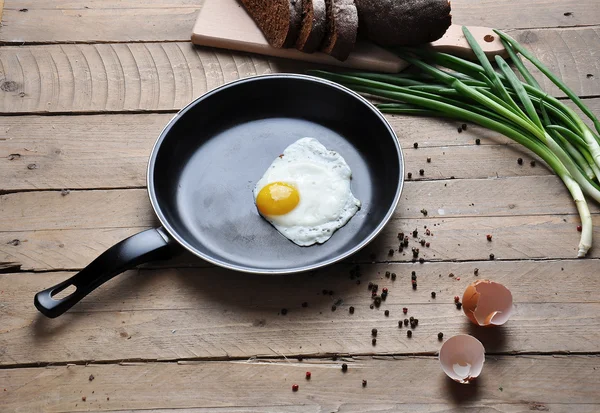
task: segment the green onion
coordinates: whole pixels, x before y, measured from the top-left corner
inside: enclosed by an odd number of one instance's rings
[[[467,28],[463,27],[465,36],[479,62],[473,62],[445,53],[436,52],[430,49],[399,48],[393,49],[397,54],[418,69],[417,73],[395,75],[371,73],[351,73],[339,74],[313,70],[312,74],[340,83],[362,94],[379,98],[389,102],[376,105],[381,112],[419,116],[436,116],[469,121],[503,134],[526,147],[540,157],[561,179],[569,191],[576,205],[582,224],[582,232],[578,250],[578,257],[585,256],[592,244],[592,221],[585,194],[600,203],[600,139],[571,108],[542,90],[539,84],[520,59],[519,54],[535,65],[542,73],[562,90],[594,123],[596,129],[600,132],[600,123],[579,98],[529,52],[509,36],[497,31],[514,65],[526,82],[521,82],[503,57],[495,56],[495,61],[500,71],[496,72],[481,48]]]

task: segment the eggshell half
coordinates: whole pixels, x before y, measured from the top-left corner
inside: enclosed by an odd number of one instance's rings
[[[485,360],[485,350],[483,344],[475,338],[469,335],[457,335],[447,340],[442,346],[439,353],[439,359],[443,370],[447,376],[459,383],[465,384],[469,383],[479,376],[482,371]]]
[[[463,295],[462,305],[465,315],[475,324],[481,326],[486,326],[501,325],[507,322],[511,315],[513,310],[513,301],[511,292],[501,284],[487,280],[478,280],[468,286]]]

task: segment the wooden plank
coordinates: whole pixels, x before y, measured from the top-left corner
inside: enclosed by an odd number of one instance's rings
[[[164,0],[146,1],[136,0],[124,2],[115,0],[106,1],[96,0],[82,2],[70,0],[55,1],[49,0],[10,0],[6,2],[5,24],[0,30],[0,41],[11,43],[34,42],[58,42],[181,41],[189,39],[198,12],[204,0]],[[452,5],[453,20],[458,24],[505,28],[525,28],[568,27],[599,24],[600,13],[594,0],[564,0],[560,2],[545,0],[506,0],[500,3],[495,1],[453,0]],[[26,7],[27,12],[19,12]]]
[[[101,287],[60,318],[52,320],[42,317],[31,304],[34,294],[69,277],[72,273],[0,274],[0,315],[3,321],[0,330],[0,365],[11,366],[22,364],[129,360],[133,359],[156,360],[240,358],[259,356],[272,357],[302,355],[355,354],[394,354],[435,353],[440,345],[436,335],[441,331],[447,337],[463,333],[475,335],[485,344],[488,352],[501,353],[546,352],[596,352],[600,333],[592,327],[600,321],[600,301],[596,293],[600,283],[595,274],[599,260],[570,260],[559,262],[504,262],[434,263],[416,268],[409,264],[361,265],[360,286],[348,276],[351,265],[337,265],[317,273],[285,277],[240,274],[220,269],[173,269],[129,271]],[[513,292],[516,310],[507,325],[497,329],[479,329],[472,327],[462,312],[456,309],[452,297],[462,294],[468,283],[480,278],[490,278],[504,284]],[[389,289],[388,299],[377,309],[370,309],[371,295],[367,288],[368,281]],[[420,319],[411,339],[406,338],[406,327],[398,328],[398,321],[410,316]],[[410,276],[411,269],[417,269],[419,288],[412,291]],[[371,344],[371,328],[378,328],[377,346]],[[385,271],[398,273],[396,281],[385,277]],[[322,294],[322,289],[335,291],[332,296]],[[356,307],[353,316],[348,313],[349,305]],[[282,308],[289,310],[286,316],[279,315]],[[479,277],[474,276],[474,267],[479,268]],[[430,291],[437,291],[436,299],[431,298]],[[402,313],[402,307],[408,307],[408,315]],[[384,310],[390,310],[390,317],[384,317]],[[335,302],[337,306],[335,313],[330,308]]]
[[[473,179],[440,181],[406,182],[401,203],[396,211],[394,221],[423,218],[422,209],[428,210],[427,218],[433,223],[447,218],[458,217],[558,215],[575,215],[577,211],[568,192],[556,176],[527,176],[499,179]],[[157,224],[145,189],[130,189],[126,190],[103,190],[62,192],[52,191],[14,193],[0,196],[0,214],[4,219],[0,227],[0,232],[33,231],[72,229],[139,228]],[[598,213],[600,208],[596,203],[590,202],[590,211]],[[253,203],[248,209],[248,214],[255,213]]]
[[[579,235],[575,229],[580,220],[565,189],[551,176],[541,176],[490,180],[458,180],[408,183],[397,213],[375,241],[351,259],[362,261],[409,261],[413,258],[409,248],[413,246],[421,247],[421,257],[427,260],[485,260],[491,252],[499,259],[575,258]],[[66,195],[56,192],[27,192],[0,196],[0,212],[4,218],[0,231],[0,263],[13,266],[18,265],[24,270],[80,269],[115,242],[146,228],[158,225],[144,189],[131,190],[93,191],[74,191]],[[398,248],[397,232],[411,233],[416,228],[420,228],[421,236],[431,243],[430,248],[422,247],[411,237],[410,247],[390,257],[387,250]],[[595,239],[600,239],[600,214],[593,215]],[[433,237],[423,236],[425,224],[435,233]],[[594,247],[590,252],[591,257],[600,257],[600,249]],[[494,242],[486,242],[486,234],[493,234]],[[423,207],[428,210],[428,217],[423,217],[420,211]],[[592,210],[597,211],[599,206],[589,203]]]
[[[239,78],[280,71],[303,71],[302,67],[294,63],[207,48],[197,48],[188,43],[115,43],[109,44],[74,44],[15,47],[0,48],[0,61],[5,76],[0,88],[0,113],[33,113],[151,111],[177,110],[195,98],[219,85]],[[600,70],[593,52],[600,44],[599,31],[594,28],[578,28],[535,31],[520,31],[512,34],[526,42],[554,72],[561,74],[565,83],[582,96],[600,96]],[[556,87],[548,85],[549,93],[561,95]],[[580,48],[582,39],[587,43],[587,48]]]
[[[121,115],[44,116],[0,117],[0,159],[8,160],[0,162],[0,176],[5,177],[0,183],[0,191],[13,191],[43,189],[129,188],[145,186],[147,162],[156,138],[171,118],[171,114],[125,114]],[[455,131],[456,123],[451,121],[400,116],[387,116],[397,133],[401,144],[404,149],[407,170],[413,172],[413,179],[441,179],[453,176],[458,179],[538,175],[548,175],[552,172],[543,166],[533,168],[528,166],[529,156],[524,148],[518,145],[506,145],[510,140],[492,132],[476,126],[470,126],[468,130],[460,134]],[[600,99],[590,99],[586,101],[593,110],[600,109]],[[520,167],[515,163],[518,157],[524,157],[526,166]],[[417,171],[422,168],[426,170],[425,177],[420,177]],[[482,138],[480,147],[473,143],[477,137]],[[419,141],[419,149],[415,150],[412,144]],[[431,158],[433,162],[427,164],[427,158]],[[35,169],[28,169],[29,165],[35,165]]]
[[[0,395],[6,411],[14,412],[23,410],[53,412],[78,411],[99,411],[209,407],[232,411],[238,408],[254,407],[256,411],[278,408],[286,412],[293,406],[302,406],[305,412],[371,412],[412,411],[414,405],[418,412],[456,412],[470,410],[485,412],[565,411],[589,413],[591,406],[597,409],[600,401],[597,391],[600,381],[596,369],[600,367],[597,356],[573,356],[567,357],[529,356],[488,358],[483,374],[477,384],[469,387],[459,386],[445,377],[436,358],[410,358],[384,359],[358,358],[346,361],[350,367],[344,375],[340,370],[340,362],[312,361],[297,362],[287,361],[218,362],[185,364],[159,363],[124,365],[65,366],[34,369],[1,370],[0,377],[8,389]],[[300,383],[299,392],[291,392],[292,383]],[[307,369],[313,374],[310,381],[303,379]],[[362,379],[368,380],[367,388],[362,388]],[[88,379],[90,375],[94,376],[92,383]]]

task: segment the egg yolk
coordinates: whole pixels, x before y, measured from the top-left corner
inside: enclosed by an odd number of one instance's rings
[[[274,182],[267,185],[260,190],[256,199],[257,207],[261,214],[266,215],[283,215],[289,213],[298,205],[300,198],[298,191],[294,186],[283,182]]]

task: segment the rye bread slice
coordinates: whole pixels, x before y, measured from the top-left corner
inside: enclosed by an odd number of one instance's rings
[[[385,46],[412,46],[432,42],[441,38],[450,26],[452,18],[450,0],[356,0],[356,6],[358,10],[360,21],[360,33],[370,40]]]
[[[260,28],[270,45],[277,48],[293,47],[299,34],[302,21],[302,0],[241,0],[241,2]]]
[[[326,33],[327,25],[327,17],[325,0],[303,0],[303,18],[300,33],[296,42],[296,48],[302,52],[311,53],[315,52],[321,44]]]
[[[328,26],[325,38],[320,50],[342,61],[346,60],[351,52],[354,48],[356,42],[359,20],[356,6],[354,0],[326,0],[327,12],[327,22]]]

